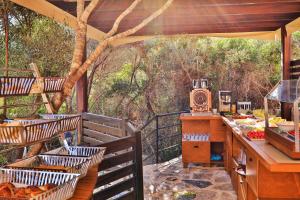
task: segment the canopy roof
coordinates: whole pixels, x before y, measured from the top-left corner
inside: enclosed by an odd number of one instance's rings
[[[173,4],[160,16],[144,28],[130,38],[125,39],[130,41],[144,39],[156,35],[166,35],[189,34],[228,37],[239,37],[269,39],[276,39],[280,34],[279,29],[286,25],[288,33],[300,29],[300,0],[174,0]],[[88,24],[90,25],[88,33],[94,39],[100,39],[104,32],[108,32],[112,26],[115,20],[134,0],[103,0],[97,7],[89,19]],[[59,15],[62,19],[58,20],[69,24],[76,22],[76,0],[36,0],[30,3],[26,6],[26,0],[12,0],[12,1],[46,15],[55,18]],[[121,23],[119,29],[119,33],[135,26],[165,2],[162,0],[143,0],[132,13],[127,16]],[[47,9],[38,8],[39,6],[36,7],[32,4],[41,4],[42,1],[45,7],[47,4]],[[86,0],[87,5],[90,0]]]

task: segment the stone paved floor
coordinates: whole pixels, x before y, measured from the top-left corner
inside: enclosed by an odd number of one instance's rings
[[[144,191],[146,200],[209,200],[236,200],[237,198],[235,193],[232,187],[229,175],[225,171],[223,167],[190,166],[185,169],[182,167],[181,158],[177,158],[170,161],[156,165],[152,165],[144,166]],[[184,192],[189,192],[190,196],[183,195],[179,196]]]

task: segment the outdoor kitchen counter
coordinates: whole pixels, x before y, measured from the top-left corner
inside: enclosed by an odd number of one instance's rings
[[[262,164],[271,172],[300,172],[300,160],[294,160],[290,158],[265,141],[264,140],[258,141],[252,141],[242,135],[242,133],[240,129],[236,127],[234,127],[233,123],[228,119],[224,117],[223,116],[223,120],[227,127],[232,130],[233,135],[237,138],[240,143],[250,152],[255,155]]]
[[[84,178],[80,179],[78,183],[74,194],[72,198],[69,199],[72,200],[88,200],[92,198],[93,192],[94,189],[97,181],[98,175],[98,168],[97,166],[95,167],[91,167],[93,168],[89,169],[87,174]]]

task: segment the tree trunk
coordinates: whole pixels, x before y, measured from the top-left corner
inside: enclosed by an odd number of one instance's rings
[[[9,65],[9,28],[8,13],[7,9],[4,9],[3,12],[3,22],[5,34],[5,70],[6,70],[4,74],[6,76],[8,76],[8,70],[7,72]],[[6,98],[4,96],[3,102],[3,106],[6,106],[7,104]],[[4,107],[3,112],[3,113],[5,117],[7,113],[7,109],[5,108]]]

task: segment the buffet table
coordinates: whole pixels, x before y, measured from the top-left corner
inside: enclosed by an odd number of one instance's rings
[[[231,177],[234,188],[237,192],[239,200],[265,199],[300,199],[300,160],[293,160],[271,145],[264,140],[250,140],[242,134],[243,130],[236,126],[232,121],[227,118],[223,117],[223,123],[227,126],[226,133],[226,152],[225,167]],[[245,155],[245,163],[239,163],[239,158],[242,151]],[[240,169],[245,169],[242,174]]]
[[[98,173],[98,167],[96,166],[88,170],[87,176],[81,179],[80,179],[77,185],[75,192],[73,196],[70,200],[88,200],[92,198],[93,192],[94,189],[97,181]]]

